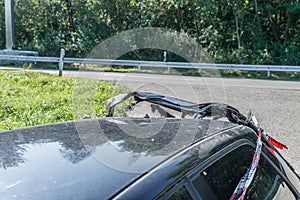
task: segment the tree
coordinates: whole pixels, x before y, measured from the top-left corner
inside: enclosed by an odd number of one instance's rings
[[[66,48],[67,56],[84,57],[99,43],[112,36],[126,30],[145,27],[160,27],[186,33],[193,38],[214,58],[215,62],[232,63],[267,64],[286,64],[295,65],[300,64],[300,4],[298,0],[272,0],[262,1],[258,0],[248,1],[228,0],[224,1],[216,0],[163,0],[157,1],[149,0],[44,0],[19,0],[15,2],[16,28],[16,38],[17,46],[21,49],[36,50],[42,55],[57,56],[60,48]],[[144,49],[127,56],[131,58],[158,60],[161,55],[161,50]],[[5,36],[4,11],[4,6],[0,8],[0,35]],[[5,37],[0,38],[0,47],[4,48],[5,42]],[[181,58],[174,56],[175,60]],[[2,6],[4,1],[0,0]]]

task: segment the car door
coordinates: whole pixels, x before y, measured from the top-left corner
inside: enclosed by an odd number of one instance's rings
[[[232,194],[242,177],[251,165],[254,152],[254,145],[249,142],[237,145],[232,145],[222,150],[224,154],[220,156],[213,156],[203,163],[184,178],[178,182],[160,198],[165,199],[172,199],[176,200],[185,199],[201,199],[205,200],[224,199],[229,200]],[[289,182],[284,175],[272,162],[264,152],[262,155],[255,175],[253,181],[248,189],[244,199],[250,200],[255,199],[295,199],[299,198],[298,193]]]

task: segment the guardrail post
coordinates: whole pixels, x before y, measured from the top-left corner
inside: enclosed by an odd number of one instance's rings
[[[269,79],[270,75],[270,70],[268,70],[267,72],[267,76]]]
[[[62,48],[60,52],[60,56],[59,67],[59,76],[62,76],[62,73],[64,64],[65,50]]]
[[[5,0],[5,17],[6,41],[6,49],[7,49],[11,50],[15,48],[14,33],[14,0]]]
[[[167,62],[167,51],[164,51],[163,58],[164,56],[163,62]],[[170,73],[171,69],[171,67],[166,68],[168,69],[168,73]]]

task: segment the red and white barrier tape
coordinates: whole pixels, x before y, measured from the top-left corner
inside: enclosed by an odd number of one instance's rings
[[[262,145],[262,139],[261,141],[262,134],[262,130],[260,129],[258,129],[258,137],[255,151],[252,162],[251,166],[244,175],[240,181],[234,192],[230,198],[230,200],[243,200],[249,186],[253,180],[260,158]]]

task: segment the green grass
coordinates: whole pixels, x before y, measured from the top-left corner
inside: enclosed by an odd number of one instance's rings
[[[127,91],[127,89],[116,84],[103,81],[98,81],[83,79],[79,79],[55,76],[43,73],[19,71],[4,71],[0,70],[0,96],[1,100],[0,109],[0,130],[5,130],[51,123],[60,122],[82,118],[86,114],[95,117],[102,117],[106,115],[108,111],[104,107],[106,100],[117,94]]]

